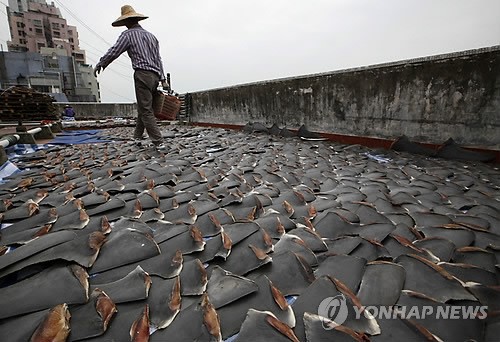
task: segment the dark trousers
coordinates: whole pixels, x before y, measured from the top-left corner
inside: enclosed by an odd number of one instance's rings
[[[159,83],[159,76],[154,72],[143,70],[136,70],[134,73],[134,80],[137,103],[138,114],[137,121],[134,133],[134,138],[141,139],[145,129],[154,144],[157,145],[163,142],[161,132],[157,124],[156,119],[154,116],[153,107],[153,98]]]

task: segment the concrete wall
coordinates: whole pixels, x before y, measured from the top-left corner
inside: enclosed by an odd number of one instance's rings
[[[87,119],[103,119],[108,117],[133,118],[137,117],[137,108],[136,103],[102,103],[84,102],[62,103],[53,103],[59,107],[59,112],[62,113],[65,105],[69,104],[73,107],[76,113],[76,120]]]
[[[191,122],[234,125],[243,125],[249,122],[260,122],[270,126],[275,123],[292,129],[304,124],[312,131],[348,135],[357,135],[389,139],[405,134],[416,141],[440,144],[451,136],[460,144],[494,147],[500,147],[500,46],[488,48],[340,71],[235,86],[192,93]]]

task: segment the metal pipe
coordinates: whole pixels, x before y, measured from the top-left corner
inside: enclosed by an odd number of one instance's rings
[[[9,135],[2,137],[2,139],[0,141],[0,146],[4,148],[5,148],[16,143],[20,138],[20,136],[16,134],[12,134],[14,135]]]
[[[27,133],[31,134],[35,134],[41,132],[42,130],[42,128],[38,127],[27,131]]]

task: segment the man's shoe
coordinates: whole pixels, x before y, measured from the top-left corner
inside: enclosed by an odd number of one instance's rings
[[[160,151],[166,151],[167,149],[167,145],[163,143],[159,143],[161,144],[155,145],[155,148]]]

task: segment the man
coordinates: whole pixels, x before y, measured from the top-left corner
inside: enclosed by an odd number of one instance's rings
[[[135,11],[129,4],[121,7],[121,16],[112,23],[113,27],[126,26],[127,30],[120,35],[115,45],[111,47],[95,66],[94,75],[96,76],[124,52],[127,52],[132,62],[132,66],[134,70],[134,81],[138,110],[138,117],[134,132],[134,140],[139,143],[142,138],[145,129],[154,145],[159,149],[165,149],[165,145],[153,111],[153,98],[160,82],[164,88],[168,88],[164,73],[162,62],[160,55],[159,43],[156,37],[151,33],[142,28],[138,23],[141,20],[147,19],[148,17]]]
[[[72,106],[70,105],[65,105],[63,115],[63,120],[67,120],[70,121],[75,120],[75,112]]]

